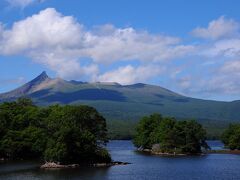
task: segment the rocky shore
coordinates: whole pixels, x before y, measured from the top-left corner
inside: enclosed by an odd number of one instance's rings
[[[44,169],[55,169],[70,168],[76,168],[80,166],[77,164],[64,165],[58,164],[60,163],[50,162],[46,162],[45,164],[41,165],[41,167],[39,168]]]
[[[107,167],[119,165],[126,165],[131,164],[127,162],[113,161],[115,162],[105,163],[97,163],[92,165],[95,167]]]
[[[80,166],[79,164],[75,164],[63,165],[59,163],[51,162],[47,162],[39,167],[42,169],[58,169],[73,168],[79,168]],[[131,163],[126,162],[112,161],[114,162],[106,163],[96,163],[88,166],[97,167],[108,167],[118,165],[126,165]]]
[[[153,155],[166,156],[186,156],[189,154],[178,153],[174,153],[164,152],[158,151],[154,151],[150,149],[144,149],[140,150],[136,150],[141,153],[145,153]]]
[[[145,153],[153,155],[166,156],[184,156],[195,155],[199,155],[216,154],[231,154],[240,155],[240,150],[232,150],[228,149],[214,150],[208,150],[202,153],[196,154],[191,154],[175,153],[169,153],[165,152],[155,151],[151,149],[141,149],[139,150],[140,149],[136,150],[141,153]]]

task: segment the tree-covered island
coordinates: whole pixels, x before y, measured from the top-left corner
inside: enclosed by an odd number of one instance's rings
[[[106,163],[111,163],[111,158],[108,152],[104,147],[107,141],[107,136],[106,121],[94,108],[86,106],[61,106],[57,105],[46,107],[38,107],[33,104],[31,100],[27,99],[18,99],[17,101],[1,103],[0,108],[0,159],[21,159],[38,158],[44,161],[53,162],[60,164],[83,164]]]
[[[240,150],[240,124],[230,124],[228,128],[223,132],[222,137],[222,142],[224,143],[225,147],[230,149],[231,150]]]
[[[206,142],[206,132],[199,123],[193,120],[187,121],[177,121],[173,118],[164,118],[159,114],[154,114],[147,117],[142,118],[137,126],[136,130],[136,134],[134,138],[134,145],[143,151],[148,151],[154,154],[171,155],[201,154],[204,148],[204,150],[209,148]]]

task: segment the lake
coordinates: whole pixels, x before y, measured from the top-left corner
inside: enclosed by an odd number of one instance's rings
[[[29,161],[11,162],[0,164],[0,179],[9,180],[36,180],[40,179],[53,180],[76,180],[99,179],[128,180],[134,179],[143,180],[147,179],[180,180],[209,180],[213,179],[220,180],[240,180],[240,155],[222,154],[212,154],[201,156],[175,157],[164,157],[147,155],[135,152],[135,148],[130,141],[112,141],[108,144],[108,148],[114,160],[119,161],[129,162],[133,164],[122,166],[115,166],[107,168],[82,168],[76,169],[54,170],[42,170],[38,168],[39,163]],[[219,141],[208,141],[209,145],[214,149],[223,149],[223,144]]]

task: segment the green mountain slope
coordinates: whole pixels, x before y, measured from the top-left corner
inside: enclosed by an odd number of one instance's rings
[[[138,83],[139,84],[128,85],[124,86],[117,83],[104,83],[100,82],[96,83],[89,83],[74,81],[67,81],[60,79],[50,79],[44,71],[43,73],[33,80],[19,88],[9,92],[0,95],[0,101],[6,101],[13,100],[19,97],[30,97],[38,104],[43,106],[57,103],[64,104],[84,104],[93,106],[104,115],[107,119],[122,120],[136,120],[145,115],[156,112],[161,113],[167,116],[174,116],[180,118],[193,118],[201,120],[235,121],[240,120],[240,101],[226,102],[196,99],[183,96],[158,86]]]

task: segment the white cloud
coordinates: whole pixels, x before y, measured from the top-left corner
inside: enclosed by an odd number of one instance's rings
[[[181,39],[167,36],[148,34],[150,33],[143,31],[137,31],[132,28],[127,28],[119,29],[109,25],[100,27],[99,31],[102,33],[96,33],[92,32],[88,34],[88,42],[87,40],[88,47],[84,52],[93,59],[98,62],[103,61],[107,62],[107,63],[115,61],[124,60],[128,60],[137,59],[143,61],[161,61],[175,58],[180,57],[192,52],[195,48],[192,46],[179,45]]]
[[[81,46],[82,39],[82,28],[80,24],[78,24],[74,18],[70,16],[63,16],[54,9],[49,8],[43,11],[36,15],[29,17],[24,20],[14,23],[11,29],[5,30],[3,32],[2,38],[0,42],[0,52],[5,55],[25,55],[33,59],[35,62],[46,65],[49,68],[58,73],[58,75],[63,77],[70,78],[76,76],[82,75],[85,71],[86,67],[81,67],[77,60],[78,56],[74,53],[75,49]]]
[[[199,27],[193,30],[192,33],[194,36],[206,39],[211,39],[215,40],[216,39],[230,37],[235,35],[238,34],[239,27],[239,23],[231,19],[228,19],[223,16],[222,16],[216,20],[214,20],[209,23],[207,28],[203,28]]]
[[[239,77],[240,75],[240,60],[235,60],[233,61],[229,61],[224,64],[220,69],[220,72],[230,74],[228,73],[233,73],[237,75],[237,73]]]
[[[2,34],[2,38],[0,38],[0,53],[4,55],[24,55],[32,58],[35,62],[46,65],[47,67],[56,72],[60,76],[64,78],[72,78],[77,79],[83,76],[89,76],[89,79],[95,79],[99,76],[106,79],[106,75],[99,75],[98,66],[102,64],[110,64],[120,61],[139,60],[141,63],[150,64],[154,62],[160,62],[176,58],[182,57],[190,53],[194,50],[194,46],[180,44],[180,39],[175,37],[166,36],[155,34],[151,34],[145,31],[138,31],[130,27],[126,28],[117,28],[112,25],[105,25],[96,27],[91,30],[87,30],[83,25],[79,23],[71,16],[64,16],[58,12],[53,8],[49,8],[42,11],[37,14],[20,21],[14,23],[10,29],[3,29]],[[87,66],[81,66],[81,60],[85,58],[91,59],[91,63]],[[133,78],[141,82],[140,78]],[[130,76],[129,82],[133,82]]]
[[[240,60],[230,60],[225,62],[219,66],[214,68],[214,69],[209,70],[208,68],[208,73],[211,73],[205,76],[203,72],[199,77],[195,75],[190,77],[185,77],[181,78],[176,81],[180,86],[180,87],[185,94],[189,94],[200,95],[208,97],[215,96],[220,96],[223,101],[223,95],[228,96],[231,98],[239,96],[240,92]]]
[[[229,38],[227,39],[219,40],[215,42],[214,43],[209,45],[202,50],[202,54],[207,56],[214,57],[219,56],[231,58],[234,57],[239,57],[240,53],[240,39],[238,38]]]
[[[46,52],[44,55],[44,52],[33,54],[30,56],[34,57],[34,61],[38,63],[40,63],[44,65],[50,69],[56,72],[59,77],[62,77],[66,79],[79,79],[83,80],[84,78],[89,79],[90,76],[92,79],[96,77],[98,73],[98,65],[97,65],[93,63],[89,65],[81,66],[79,62],[75,59],[70,56],[71,55],[64,54],[64,49],[63,52],[56,53]]]
[[[19,7],[23,9],[28,6],[36,2],[42,3],[40,2],[46,1],[44,0],[5,0],[11,5],[9,6],[15,7]]]
[[[223,64],[219,69],[217,72],[217,76],[214,76],[212,77],[213,85],[214,83],[217,88],[218,86],[218,92],[222,92],[230,94],[235,94],[239,95],[240,93],[240,80],[239,82],[240,76],[240,60],[231,60],[233,61],[228,61]]]
[[[24,20],[14,23],[12,29],[3,31],[3,38],[0,45],[0,49],[2,53],[7,54],[15,54],[22,53],[26,51],[42,51],[46,50],[50,48],[72,48],[79,45],[80,40],[81,36],[81,27],[75,20],[75,19],[69,16],[64,17],[53,9],[50,8],[43,11],[36,15],[29,17]]]
[[[164,69],[164,68],[151,65],[150,66],[146,66],[134,67],[130,65],[126,65],[128,66],[120,67],[118,69],[108,72],[107,72],[102,75],[98,77],[98,80],[104,82],[117,82],[121,84],[130,84],[138,82],[144,82],[149,79],[155,77],[155,76],[160,74],[163,73]]]

